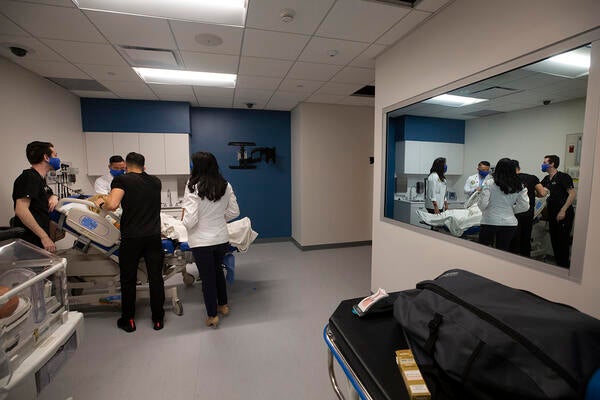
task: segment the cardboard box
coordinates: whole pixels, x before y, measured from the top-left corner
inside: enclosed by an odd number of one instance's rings
[[[407,350],[396,350],[396,361],[411,400],[431,400],[431,395],[429,391],[418,367],[411,350],[405,349]]]

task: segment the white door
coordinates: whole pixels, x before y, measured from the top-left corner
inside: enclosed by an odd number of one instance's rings
[[[146,172],[153,175],[165,175],[165,151],[164,134],[154,133],[149,133],[147,134],[139,134],[140,153],[145,157]]]
[[[190,173],[189,146],[189,138],[188,134],[164,134],[165,146],[165,174],[172,175],[180,174],[187,175]]]
[[[105,175],[108,171],[109,158],[113,155],[113,133],[85,132],[84,137],[85,137],[85,141],[88,175],[93,176]]]

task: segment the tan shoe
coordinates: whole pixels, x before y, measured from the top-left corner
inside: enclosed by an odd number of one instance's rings
[[[210,327],[217,328],[219,323],[219,317],[217,316],[213,317],[208,317],[206,320],[206,325]]]
[[[224,305],[218,305],[217,307],[217,311],[218,313],[223,315],[224,316],[228,315],[230,313],[230,309],[228,305],[226,304]]]

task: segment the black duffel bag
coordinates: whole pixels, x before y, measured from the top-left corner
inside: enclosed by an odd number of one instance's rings
[[[589,379],[600,366],[600,321],[569,306],[549,301],[529,292],[511,288],[464,270],[453,269],[435,279],[417,283],[417,290],[401,292],[394,305],[394,316],[402,326],[412,350],[428,381],[435,385],[433,392],[441,393],[439,398],[476,399],[582,399]]]

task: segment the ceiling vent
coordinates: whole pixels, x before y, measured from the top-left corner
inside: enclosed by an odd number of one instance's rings
[[[64,88],[71,91],[96,91],[109,92],[109,90],[98,82],[94,80],[81,79],[61,78],[47,77],[45,78]]]
[[[504,87],[498,86],[494,86],[488,88],[477,91],[471,93],[471,95],[478,98],[489,99],[494,99],[508,95],[513,94],[520,92],[520,90]]]
[[[390,5],[406,7],[415,7],[413,6],[421,0],[362,0],[365,1],[379,3]]]
[[[179,69],[183,66],[174,50],[132,46],[118,46],[119,51],[127,60],[131,66],[140,67],[171,69]]]
[[[363,97],[367,97],[374,98],[375,96],[375,86],[371,85],[367,85],[358,90],[352,94],[350,95],[352,96]]]
[[[481,117],[485,117],[504,113],[505,112],[493,110],[481,110],[473,112],[461,114],[467,116]]]

